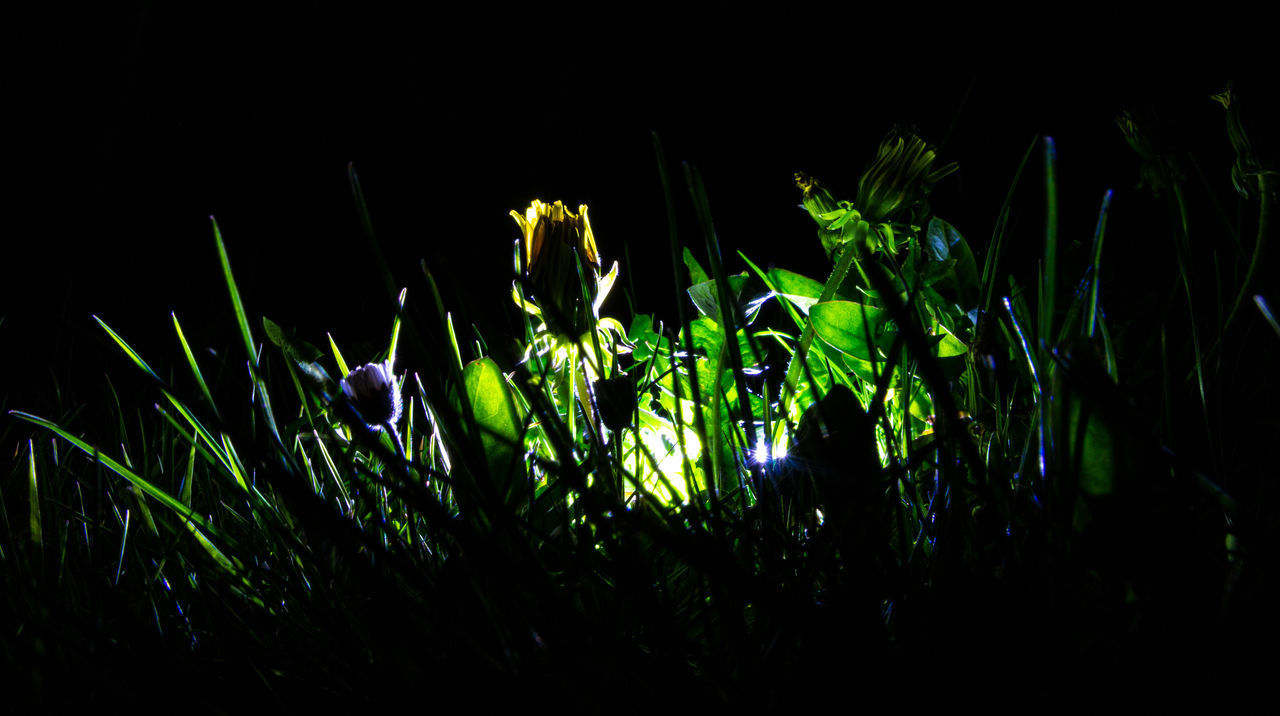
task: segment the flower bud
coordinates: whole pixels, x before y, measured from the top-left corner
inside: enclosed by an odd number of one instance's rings
[[[522,215],[513,209],[510,213],[520,226],[523,236],[523,277],[542,310],[550,329],[561,334],[580,335],[590,329],[593,307],[601,263],[587,215],[587,205],[581,205],[576,215],[564,207],[561,201],[548,204],[535,199]],[[585,303],[577,271],[578,260],[589,273],[586,282],[588,295]]]
[[[395,426],[401,415],[402,403],[390,362],[367,364],[354,369],[343,378],[340,385],[344,395],[366,424],[375,429],[388,425]]]
[[[901,135],[894,130],[880,144],[876,157],[860,179],[857,198],[854,203],[868,222],[875,224],[889,220],[900,210],[913,206],[925,196],[934,183],[956,170],[957,166],[954,162],[935,169],[936,152],[915,134]]]

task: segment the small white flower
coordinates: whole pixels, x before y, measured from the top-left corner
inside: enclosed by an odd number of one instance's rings
[[[387,427],[393,429],[400,418],[402,409],[402,402],[390,361],[385,363],[371,363],[353,369],[341,382],[341,389],[349,402],[371,428],[380,429]]]

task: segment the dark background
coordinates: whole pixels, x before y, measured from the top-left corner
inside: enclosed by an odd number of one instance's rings
[[[250,313],[264,313],[321,345],[326,331],[349,346],[382,344],[393,314],[376,257],[362,237],[346,174],[352,162],[363,183],[380,245],[410,301],[427,301],[419,259],[441,280],[447,304],[492,336],[514,328],[517,315],[509,300],[515,224],[506,214],[535,198],[587,204],[605,260],[624,260],[622,281],[635,287],[640,310],[674,320],[666,224],[650,132],[659,132],[669,159],[693,161],[704,176],[731,271],[743,268],[733,251],[819,277],[827,266],[791,177],[806,169],[852,199],[858,175],[884,133],[898,122],[914,126],[962,169],[937,188],[933,207],[968,235],[980,258],[1020,157],[1036,134],[1053,134],[1059,150],[1065,236],[1087,241],[1103,190],[1118,190],[1108,261],[1125,268],[1150,249],[1151,227],[1134,218],[1152,208],[1134,189],[1138,166],[1113,121],[1122,108],[1156,108],[1177,132],[1206,143],[1206,170],[1226,172],[1230,161],[1221,110],[1207,99],[1231,78],[1259,110],[1275,88],[1263,25],[1220,5],[1210,18],[1124,12],[1102,6],[1063,13],[1053,8],[983,15],[964,7],[942,12],[911,4],[836,12],[809,2],[746,7],[727,3],[691,3],[679,9],[640,4],[571,8],[531,4],[515,11],[483,2],[428,10],[425,3],[310,3],[245,10],[221,4],[124,3],[54,11],[13,25],[19,50],[10,71],[14,193],[8,195],[1,336],[11,407],[24,407],[72,375],[94,380],[115,363],[89,316],[98,314],[164,366],[183,361],[167,313],[176,310],[196,346],[234,347],[234,324],[216,258],[209,217],[217,216]],[[1009,269],[1027,271],[1040,242],[1038,159],[1022,192]],[[627,319],[628,306],[617,296],[605,311]],[[1126,278],[1130,291],[1147,279],[1139,271]]]

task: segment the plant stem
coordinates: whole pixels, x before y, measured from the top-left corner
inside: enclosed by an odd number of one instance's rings
[[[783,401],[782,415],[789,415],[790,408],[795,396],[796,385],[805,364],[807,353],[815,336],[812,319],[807,324],[787,372],[786,378],[781,397]],[[818,303],[831,301],[854,263],[856,256],[856,248],[851,245],[845,247],[837,264],[825,285]]]

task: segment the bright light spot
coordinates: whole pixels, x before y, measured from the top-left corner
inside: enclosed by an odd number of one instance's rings
[[[768,449],[766,444],[762,442],[757,442],[753,457],[756,463],[763,464],[768,459]]]
[[[771,453],[768,438],[761,429],[757,434],[757,441],[752,456],[755,463],[762,464],[771,461],[775,462],[786,458],[787,454],[786,448],[777,446],[773,447]]]

